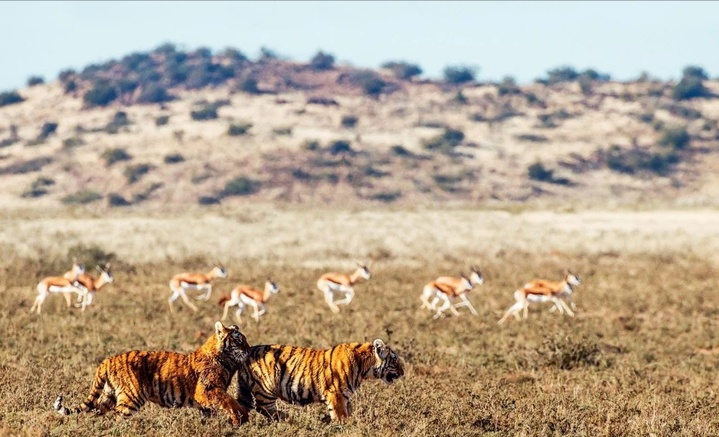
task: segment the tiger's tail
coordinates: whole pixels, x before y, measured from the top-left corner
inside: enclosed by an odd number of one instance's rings
[[[105,371],[105,366],[101,365],[98,369],[95,375],[90,393],[85,401],[78,406],[73,408],[70,408],[63,406],[63,396],[59,394],[53,405],[54,409],[59,413],[65,416],[82,412],[88,412],[97,408],[96,403],[102,394],[107,380],[107,374]]]

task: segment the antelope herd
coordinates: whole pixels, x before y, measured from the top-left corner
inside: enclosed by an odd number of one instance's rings
[[[68,308],[81,308],[82,312],[92,303],[97,291],[105,285],[114,282],[109,263],[102,267],[96,266],[100,276],[94,278],[86,272],[84,266],[73,259],[72,268],[61,276],[50,276],[43,279],[37,285],[37,296],[29,312],[41,313],[42,305],[50,294],[58,294],[64,297]],[[502,325],[510,315],[521,321],[520,312],[527,318],[529,305],[537,303],[552,303],[551,311],[558,310],[560,314],[566,314],[573,317],[576,306],[573,300],[574,288],[582,283],[578,276],[567,270],[564,279],[558,282],[542,279],[533,279],[514,292],[514,302],[497,323]],[[441,276],[425,284],[420,295],[421,309],[427,309],[434,313],[433,319],[439,318],[447,311],[459,317],[458,307],[467,307],[473,316],[479,316],[467,296],[475,287],[484,284],[484,278],[478,266],[472,266],[469,275],[462,273],[457,277]],[[242,323],[241,316],[247,306],[253,310],[251,316],[257,323],[262,315],[266,313],[268,300],[280,291],[280,287],[268,277],[262,290],[243,283],[235,286],[230,293],[220,297],[219,304],[223,309],[222,321],[226,319],[230,309],[234,307],[237,322]],[[371,279],[369,264],[356,263],[358,267],[351,273],[327,272],[318,277],[316,285],[333,313],[340,313],[340,305],[349,305],[355,296],[354,286],[363,280]],[[168,300],[170,311],[174,312],[173,302],[179,298],[194,312],[199,311],[189,298],[187,292],[191,290],[199,293],[194,298],[199,301],[208,301],[211,295],[213,278],[228,278],[227,270],[221,265],[215,265],[208,273],[188,272],[178,273],[170,279],[169,286],[172,293]],[[72,303],[72,294],[77,294],[77,302]]]

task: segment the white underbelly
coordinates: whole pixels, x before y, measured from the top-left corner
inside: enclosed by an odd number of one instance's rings
[[[549,302],[553,299],[549,296],[545,295],[539,295],[531,294],[526,297],[526,298],[529,302],[538,303],[545,302]]]

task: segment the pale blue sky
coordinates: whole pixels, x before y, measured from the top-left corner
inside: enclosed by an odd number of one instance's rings
[[[135,51],[149,51],[168,41],[188,50],[203,46],[215,50],[233,46],[255,60],[262,45],[293,60],[307,61],[320,49],[334,55],[338,61],[362,67],[376,67],[388,60],[406,60],[420,65],[427,77],[439,78],[447,65],[477,66],[479,80],[498,80],[510,74],[523,84],[545,76],[546,70],[566,64],[580,70],[592,67],[619,80],[630,80],[645,71],[660,79],[677,79],[685,65],[700,65],[713,77],[719,76],[719,2],[657,1],[621,2],[617,1],[535,2],[364,1],[342,2],[190,2],[128,2],[91,1],[69,2],[1,2],[0,6],[0,91],[24,87],[29,76],[41,75],[48,81],[56,79],[59,72],[67,68],[81,69],[89,64],[118,58]]]

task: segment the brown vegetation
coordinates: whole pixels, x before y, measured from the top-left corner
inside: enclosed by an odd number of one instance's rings
[[[716,377],[719,305],[710,294],[719,287],[716,251],[719,242],[708,223],[716,222],[716,213],[503,213],[487,211],[377,210],[344,211],[261,208],[253,211],[227,209],[223,215],[135,217],[119,214],[93,219],[20,215],[4,220],[2,237],[8,254],[0,267],[4,315],[0,320],[3,335],[0,350],[0,419],[4,435],[229,435],[237,432],[260,436],[279,435],[485,435],[512,436],[717,435],[719,425],[715,412],[719,387]],[[258,323],[248,318],[241,328],[251,344],[280,343],[324,347],[340,342],[385,339],[405,360],[406,377],[392,385],[365,383],[355,397],[355,412],[346,426],[325,425],[323,406],[285,407],[290,420],[272,425],[253,412],[250,422],[235,432],[222,416],[206,419],[193,412],[148,407],[129,420],[118,422],[106,417],[61,418],[52,409],[52,402],[61,391],[69,402],[82,399],[95,366],[107,355],[136,348],[190,351],[197,347],[223,312],[215,302],[238,281],[258,284],[271,275],[283,290]],[[41,317],[28,314],[37,278],[67,269],[74,255],[90,268],[112,260],[115,280],[84,313],[68,311],[60,301],[50,298]],[[513,301],[512,292],[530,277],[556,278],[568,267],[584,281],[576,292],[577,314],[574,319],[532,306],[529,320],[497,326],[497,320]],[[487,282],[470,293],[478,318],[461,308],[461,316],[432,320],[432,313],[420,309],[419,295],[424,282],[440,274],[451,274],[479,262]],[[168,279],[179,269],[205,269],[220,258],[228,269],[229,279],[218,280],[210,302],[200,302],[197,314],[183,308],[173,315],[167,309]],[[355,259],[373,258],[373,278],[357,287],[355,300],[341,314],[331,314],[313,283],[326,268],[350,269]],[[180,229],[211,237],[199,246],[189,237],[177,239]]]

